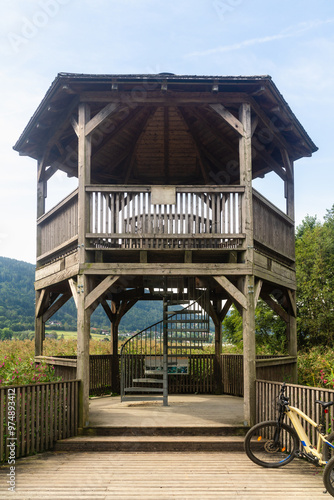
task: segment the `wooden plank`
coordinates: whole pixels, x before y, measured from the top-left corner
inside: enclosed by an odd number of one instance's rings
[[[252,274],[252,268],[245,264],[222,264],[218,263],[202,264],[166,263],[150,263],[146,264],[140,263],[95,263],[81,266],[81,270],[87,275],[102,275],[100,274],[121,275],[128,274],[141,275],[145,274],[150,275],[163,275],[167,274],[174,275],[191,275],[195,276],[200,275],[216,275],[219,277],[223,275],[243,275]]]

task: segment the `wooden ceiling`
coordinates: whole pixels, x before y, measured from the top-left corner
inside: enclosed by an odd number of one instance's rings
[[[165,74],[157,75],[85,75],[59,74],[14,147],[21,154],[30,156],[44,162],[46,181],[58,168],[73,176],[77,176],[77,148],[78,140],[72,124],[78,120],[78,103],[85,102],[89,103],[91,118],[112,101],[118,105],[114,111],[92,134],[92,183],[103,184],[237,184],[239,180],[238,160],[239,154],[239,133],[211,106],[220,103],[232,117],[238,119],[240,103],[249,102],[252,109],[253,137],[253,178],[275,170],[283,179],[285,175],[284,150],[292,160],[311,155],[317,149],[282,97],[269,77],[190,77]]]

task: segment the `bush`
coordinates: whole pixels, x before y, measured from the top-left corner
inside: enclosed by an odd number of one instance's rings
[[[334,389],[334,350],[321,346],[317,346],[305,351],[298,352],[298,384],[333,389]]]

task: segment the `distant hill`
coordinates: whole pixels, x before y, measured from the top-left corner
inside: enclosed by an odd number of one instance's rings
[[[35,266],[32,264],[4,257],[0,257],[0,330],[7,328],[15,332],[19,332],[29,330],[34,330],[34,309],[35,299],[34,282]],[[136,304],[123,318],[120,325],[120,331],[131,332],[143,329],[152,324],[162,319],[162,306],[160,302],[153,302],[141,301]],[[73,300],[70,300],[51,319],[61,323],[64,330],[76,330],[76,309]],[[100,305],[93,314],[91,320],[91,326],[97,328],[106,329],[110,329],[109,321],[103,309]]]

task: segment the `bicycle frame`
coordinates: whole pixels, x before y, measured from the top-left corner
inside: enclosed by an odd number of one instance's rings
[[[289,405],[286,409],[285,413],[292,423],[297,433],[302,444],[306,454],[310,455],[316,459],[320,465],[324,465],[327,463],[323,460],[323,456],[321,452],[321,448],[324,442],[332,448],[334,448],[334,446],[326,440],[327,436],[321,433],[319,428],[319,424],[314,421],[303,412],[297,408]],[[316,448],[312,445],[298,417],[298,416],[306,421],[315,428],[318,432],[318,440]]]

